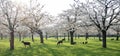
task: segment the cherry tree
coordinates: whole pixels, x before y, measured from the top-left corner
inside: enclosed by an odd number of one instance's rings
[[[10,50],[14,50],[14,30],[18,25],[17,24],[18,20],[18,16],[20,8],[20,7],[15,4],[16,3],[12,4],[14,3],[10,0],[0,0],[0,9],[2,12],[1,13],[2,15],[1,20],[3,21],[1,21],[3,25],[7,27],[9,29],[10,37]]]
[[[88,15],[89,18],[87,18],[91,20],[89,21],[92,21],[99,30],[101,31],[103,40],[102,41],[102,47],[105,48],[107,47],[106,40],[106,33],[107,31],[113,23],[115,23],[119,21],[119,19],[117,18],[120,13],[120,0],[94,0],[90,1],[92,0],[87,0],[87,2],[85,3],[81,3],[80,0],[75,1],[77,0],[74,1],[77,2],[78,5],[82,7],[80,8],[84,8],[82,12]]]

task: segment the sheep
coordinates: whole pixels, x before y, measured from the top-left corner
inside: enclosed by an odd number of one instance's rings
[[[81,43],[83,44],[87,44],[89,42],[87,41],[83,42]]]
[[[65,37],[64,39],[61,40],[65,41]]]
[[[62,43],[64,43],[62,42],[66,39],[63,39],[59,41],[58,40],[57,45],[58,45]]]
[[[85,41],[84,44],[87,44],[89,42]]]
[[[22,42],[26,48],[27,45],[29,45],[29,47],[31,47],[30,42],[26,42],[22,41]]]
[[[110,39],[113,40],[114,40],[114,38]]]
[[[81,43],[84,44],[84,42]]]

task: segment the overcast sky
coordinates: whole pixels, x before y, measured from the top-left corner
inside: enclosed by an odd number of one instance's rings
[[[43,0],[43,1],[45,4],[45,10],[51,14],[53,15],[57,15],[59,13],[63,11],[61,10],[65,10],[70,8],[69,4],[72,4],[73,2],[73,0]]]
[[[69,9],[71,7],[68,5],[73,3],[73,0],[38,0],[42,2],[41,3],[45,5],[44,10],[51,14],[55,16],[60,13],[64,10]],[[30,1],[28,0],[13,0],[16,1],[18,3],[26,4]]]

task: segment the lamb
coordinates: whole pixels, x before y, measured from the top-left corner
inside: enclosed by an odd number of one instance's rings
[[[27,45],[29,45],[29,47],[31,47],[30,42],[26,42],[22,41],[22,42],[26,48]]]

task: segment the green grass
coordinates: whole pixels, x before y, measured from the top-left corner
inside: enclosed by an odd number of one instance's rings
[[[120,56],[120,41],[114,41],[116,40],[111,41],[108,37],[107,42],[107,47],[109,48],[102,48],[102,42],[98,41],[98,39],[96,39],[90,38],[88,41],[89,43],[85,45],[80,43],[85,40],[82,38],[75,40],[77,43],[76,45],[70,45],[68,41],[66,40],[62,45],[58,46],[56,44],[57,40],[56,42],[56,39],[52,38],[50,38],[47,40],[45,40],[45,44],[40,44],[39,39],[40,38],[35,38],[35,42],[34,43],[32,42],[31,41],[31,39],[27,39],[29,38],[25,39],[25,41],[30,41],[31,42],[31,44],[32,47],[28,47],[24,48],[26,47],[19,41],[17,40],[19,39],[15,39],[15,50],[11,51],[9,49],[9,41],[8,39],[0,40],[0,56]]]

